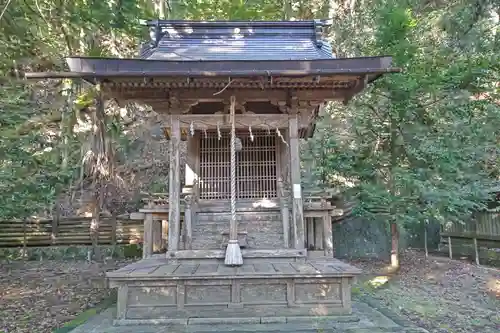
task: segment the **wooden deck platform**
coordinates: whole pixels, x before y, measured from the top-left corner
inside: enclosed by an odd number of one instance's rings
[[[328,261],[317,261],[301,263],[295,262],[267,263],[263,261],[259,263],[246,263],[240,267],[230,267],[226,266],[222,263],[205,263],[195,264],[187,262],[175,263],[169,263],[164,259],[145,259],[107,274],[108,278],[115,280],[127,280],[139,278],[142,280],[171,279],[210,279],[214,278],[235,279],[244,279],[267,278],[271,277],[278,278],[287,278],[294,277],[309,278],[332,277],[350,277],[362,273],[359,269],[344,263],[336,259],[332,259]]]
[[[218,261],[198,263],[181,261],[177,263],[169,262],[164,258],[145,259],[107,274],[111,287],[118,287],[117,317],[116,324],[159,323],[166,323],[195,318],[200,322],[213,323],[219,320],[223,322],[230,318],[256,319],[270,321],[277,318],[293,316],[320,316],[343,315],[351,313],[351,287],[353,278],[362,272],[358,269],[335,259],[300,262],[266,262],[265,258],[259,262],[247,263],[239,267],[229,267]]]

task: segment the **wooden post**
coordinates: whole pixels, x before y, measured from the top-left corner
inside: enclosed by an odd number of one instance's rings
[[[324,220],[313,217],[314,226],[315,234],[315,249],[318,250],[323,250],[325,249],[324,244],[324,232],[323,221]]]
[[[185,226],[185,230],[184,249],[187,250],[192,250],[192,196],[190,195],[186,195],[184,199],[185,200],[184,221]]]
[[[448,240],[449,254],[449,258],[452,259],[453,259],[452,248],[451,238],[452,237],[448,236]]]
[[[170,124],[171,128],[170,149],[169,190],[169,222],[168,245],[168,251],[177,251],[179,247],[180,229],[180,151],[179,147],[180,141],[180,125],[179,118],[175,116],[171,116],[171,120]]]
[[[23,220],[23,256],[23,260],[27,260],[27,220],[25,217]]]
[[[144,230],[143,251],[143,258],[147,258],[151,256],[153,252],[153,217],[151,213],[147,213],[145,214],[144,225]]]
[[[477,239],[477,225],[478,223],[477,219],[476,219],[472,221],[473,227],[473,235],[474,235],[473,239],[473,243],[475,260],[476,265],[480,266],[479,255]]]
[[[480,265],[479,255],[477,239],[475,236],[473,239],[474,248],[475,252],[475,259],[476,265]]]
[[[294,236],[295,236],[294,243],[295,249],[301,250],[305,248],[304,222],[302,192],[301,187],[300,164],[298,122],[298,115],[294,115],[289,118],[290,156],[290,168],[293,199],[292,212]]]
[[[279,179],[278,183],[278,187],[280,196],[281,211],[283,227],[283,232],[284,248],[289,248],[289,242],[290,238],[289,231],[290,228],[289,223],[289,215],[288,198],[288,194],[285,190],[284,188],[283,181]]]
[[[55,208],[55,212],[54,217],[52,221],[51,240],[53,245],[55,245],[57,241],[58,231],[60,219],[60,204],[59,200],[60,199],[56,200]]]
[[[322,217],[323,223],[323,237],[324,255],[327,257],[333,257],[333,240],[332,223],[330,214],[327,210],[327,212],[325,212],[323,218]]]
[[[316,250],[317,248],[315,242],[315,228],[314,224],[315,220],[314,217],[305,217],[304,220],[307,227],[306,231],[307,239],[307,248],[311,250]]]
[[[153,220],[153,225],[152,229],[153,233],[152,240],[153,238],[153,252],[158,252],[161,250],[162,246],[162,225],[161,220],[159,220],[157,216]]]

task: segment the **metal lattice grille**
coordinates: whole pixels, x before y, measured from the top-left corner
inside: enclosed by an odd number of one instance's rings
[[[253,142],[248,131],[237,131],[237,136],[241,141],[242,149],[236,153],[237,199],[252,199],[273,198],[277,197],[277,157],[277,137],[275,133],[266,131],[257,131],[253,133]],[[200,140],[200,199],[230,199],[230,132],[222,132],[219,140],[217,131],[202,133]]]

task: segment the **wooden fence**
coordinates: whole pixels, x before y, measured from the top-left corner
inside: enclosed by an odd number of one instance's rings
[[[475,218],[462,224],[460,223],[454,223],[446,224],[441,227],[441,237],[459,238],[483,240],[487,241],[500,242],[500,212],[482,212],[476,214]]]
[[[70,217],[57,220],[17,221],[0,221],[0,247],[17,247],[21,246],[32,247],[60,245],[91,245],[90,230],[91,218],[81,217]],[[116,244],[131,244],[141,242],[143,231],[143,221],[131,220],[122,216],[117,218],[104,217],[100,219],[99,232],[99,244],[105,245]]]
[[[453,223],[442,225],[440,234],[441,238],[441,244],[440,249],[447,249],[449,257],[452,258],[454,254],[472,256],[478,265],[481,259],[497,263],[500,262],[500,255],[495,249],[500,248],[500,212],[491,212],[480,212],[476,213],[473,219],[464,223]]]

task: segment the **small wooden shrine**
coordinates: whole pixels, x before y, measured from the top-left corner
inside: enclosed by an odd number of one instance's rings
[[[162,117],[165,134],[170,141],[170,167],[168,200],[141,209],[140,217],[145,219],[145,247],[143,260],[108,274],[110,285],[118,288],[117,324],[144,322],[172,322],[193,323],[238,320],[272,322],[281,318],[351,313],[350,285],[359,270],[333,258],[331,215],[335,208],[327,197],[305,196],[301,182],[299,140],[310,138],[314,133],[315,121],[328,101],[347,101],[382,74],[396,71],[391,65],[390,56],[336,59],[328,43],[321,39],[323,23],[318,21],[262,22],[223,22],[149,21],[152,40],[143,47],[138,59],[122,59],[79,57],[68,57],[69,73],[31,73],[30,77],[78,77],[100,85],[104,94],[121,102],[134,101],[150,105]],[[168,237],[166,254],[152,254],[162,236],[155,217],[168,213]],[[180,141],[187,141],[186,171],[181,175]]]

